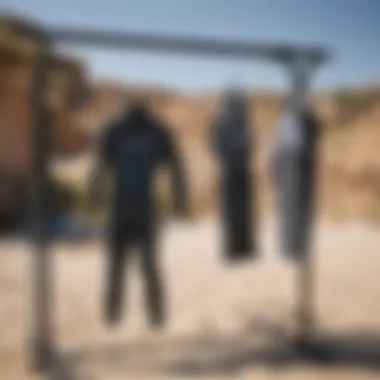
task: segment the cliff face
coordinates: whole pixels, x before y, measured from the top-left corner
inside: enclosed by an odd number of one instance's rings
[[[0,149],[0,163],[5,166],[9,165],[15,170],[28,170],[31,159],[31,148],[30,139],[33,123],[33,107],[32,96],[34,77],[34,70],[40,47],[35,33],[31,27],[18,20],[0,19],[0,139],[2,145]],[[48,78],[47,96],[49,107],[49,113],[52,130],[52,147],[54,153],[63,153],[72,154],[85,147],[86,136],[78,127],[73,116],[79,95],[85,90],[86,84],[83,78],[83,69],[79,62],[53,54],[50,59]]]
[[[3,185],[4,189],[0,196],[0,213],[5,221],[9,213],[19,214],[8,205],[24,207],[24,203],[26,187],[23,185],[24,192],[11,190],[25,180],[30,173],[33,154],[32,136],[34,115],[33,98],[34,71],[40,48],[35,29],[22,21],[3,18],[0,22],[0,180]],[[53,154],[74,154],[84,149],[87,144],[87,137],[79,128],[73,116],[78,99],[78,94],[82,93],[86,85],[83,79],[83,69],[79,63],[67,58],[54,55],[50,57],[47,92],[49,121],[52,129],[52,146]],[[9,202],[11,194],[20,201]]]

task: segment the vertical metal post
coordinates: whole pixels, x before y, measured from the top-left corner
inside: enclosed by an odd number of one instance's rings
[[[312,251],[309,246],[308,251],[303,253],[297,269],[298,308],[297,315],[298,320],[297,323],[297,329],[295,339],[295,343],[302,348],[304,346],[309,343],[314,330],[314,313],[313,308],[314,304],[313,299],[314,301],[314,275],[312,259]]]
[[[34,369],[41,371],[47,370],[50,360],[51,330],[51,303],[50,296],[51,286],[50,275],[51,275],[49,246],[48,242],[46,214],[48,206],[47,201],[48,196],[47,192],[48,188],[49,136],[50,128],[46,100],[46,90],[49,60],[49,45],[46,38],[41,38],[41,50],[36,62],[33,94],[34,116],[34,123],[32,132],[33,160],[32,187],[32,215],[33,221],[32,228],[34,251],[34,265],[32,277],[34,296],[32,351]]]
[[[314,312],[313,308],[314,304],[314,271],[311,242],[307,235],[305,247],[305,252],[301,253],[298,263],[296,278],[296,287],[298,292],[297,297],[297,313],[296,311],[297,321],[295,339],[295,346],[303,351],[309,346],[311,337],[314,330]],[[300,58],[293,63],[291,68],[292,92],[294,103],[298,109],[295,111],[300,113],[310,108],[309,100],[310,80],[314,66],[311,62],[305,61]],[[312,224],[312,219],[306,222]],[[298,211],[303,213],[303,210]]]

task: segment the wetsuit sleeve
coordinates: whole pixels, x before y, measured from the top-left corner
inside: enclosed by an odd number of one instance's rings
[[[186,181],[184,170],[180,154],[176,145],[173,137],[168,131],[163,134],[163,144],[164,156],[165,160],[169,166],[171,173],[172,185],[174,201],[174,207],[177,214],[182,215],[188,215],[189,211],[188,187]]]
[[[100,134],[95,142],[94,153],[95,159],[94,163],[93,168],[90,175],[88,187],[88,207],[92,208],[96,202],[103,186],[105,172],[111,168],[112,164],[112,153],[114,149],[114,126],[107,126]]]
[[[97,143],[97,156],[100,163],[106,166],[112,166],[113,160],[113,156],[115,153],[117,141],[116,132],[117,130],[116,125],[112,124],[112,125],[107,126],[104,130],[100,135]]]

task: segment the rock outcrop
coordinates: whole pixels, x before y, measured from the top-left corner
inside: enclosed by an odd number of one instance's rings
[[[12,196],[16,199],[8,200],[9,195],[4,195],[7,191],[0,193],[0,215],[6,224],[7,214],[11,220],[11,214],[18,215],[23,213],[15,208],[25,208],[25,199],[28,191],[27,180],[32,174],[32,167],[34,147],[33,142],[34,113],[33,96],[34,75],[37,59],[41,50],[37,30],[31,25],[23,21],[2,17],[0,21],[0,185],[7,189],[17,186],[20,182],[25,182],[22,187],[23,191],[11,191]],[[75,109],[79,102],[78,95],[83,93],[86,87],[81,64],[70,58],[63,57],[53,52],[49,58],[48,83],[46,91],[48,121],[51,128],[51,147],[53,155],[72,155],[86,148],[88,140],[86,135],[78,126],[74,117]]]

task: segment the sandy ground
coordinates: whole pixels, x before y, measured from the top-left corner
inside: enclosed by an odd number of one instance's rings
[[[380,379],[380,230],[353,223],[337,226],[319,222],[315,239],[316,286],[314,303],[319,331],[330,338],[337,348],[336,336],[342,336],[345,355],[340,353],[338,364],[325,365],[303,361],[290,349],[288,338],[295,325],[296,295],[294,266],[279,253],[275,243],[273,223],[267,222],[260,236],[262,248],[258,258],[242,265],[229,266],[221,259],[218,244],[218,230],[212,221],[204,221],[192,225],[176,224],[169,226],[162,238],[162,275],[165,280],[168,302],[169,322],[164,331],[152,332],[148,329],[144,309],[142,288],[136,262],[132,263],[128,278],[124,320],[118,327],[109,330],[101,321],[104,261],[103,248],[100,243],[87,243],[80,245],[58,245],[54,247],[55,338],[72,362],[78,374],[90,379],[179,379],[192,377],[210,379],[230,378],[239,379],[324,379]],[[0,244],[0,380],[31,380],[35,378],[28,370],[26,343],[31,329],[31,248],[24,242],[7,241]]]

